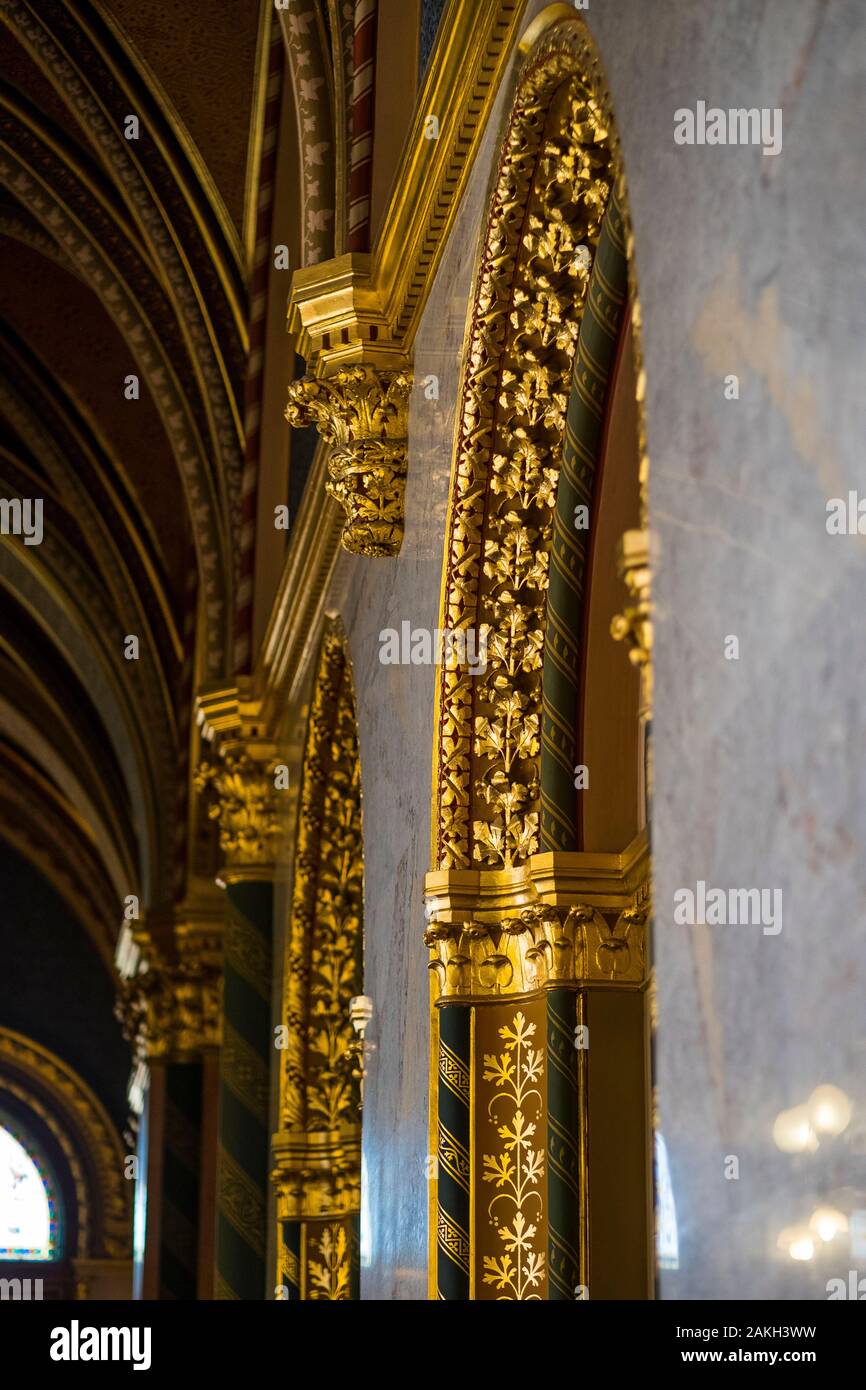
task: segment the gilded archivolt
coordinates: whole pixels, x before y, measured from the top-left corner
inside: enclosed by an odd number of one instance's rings
[[[360,774],[351,669],[341,627],[330,618],[326,625],[306,736],[284,994],[286,1048],[281,1052],[280,1131],[274,1138],[275,1173],[281,1217],[332,1216],[358,1209],[360,1179],[360,1078],[349,1008],[350,999],[362,991],[363,873]]]
[[[442,627],[489,629],[485,678],[474,677],[453,661],[442,669],[438,731],[437,864],[441,869],[519,864],[538,849],[541,678],[549,549],[572,364],[595,248],[613,180],[621,178],[618,146],[597,59],[581,23],[556,25],[538,44],[526,66],[507,127],[485,235],[469,331],[452,481]]]
[[[129,1257],[132,1236],[131,1185],[124,1180],[124,1152],[113,1126],[99,1101],[82,1080],[55,1055],[40,1045],[11,1030],[0,1028],[0,1069],[12,1072],[12,1088],[16,1073],[36,1085],[41,1094],[54,1099],[53,1109],[61,1130],[68,1123],[80,1157],[86,1155],[95,1176],[95,1221],[84,1201],[82,1216],[85,1228],[97,1222],[101,1229],[102,1254],[113,1259]],[[81,1194],[81,1165],[77,1161],[71,1166],[77,1190]],[[51,1122],[52,1107],[47,1104],[41,1114],[56,1132],[55,1123]],[[32,1106],[31,1089],[29,1085],[20,1095]]]

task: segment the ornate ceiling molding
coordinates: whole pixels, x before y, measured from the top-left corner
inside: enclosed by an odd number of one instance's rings
[[[206,603],[206,669],[213,675],[221,672],[228,657],[232,561],[229,546],[228,498],[224,481],[207,466],[204,441],[214,433],[208,418],[207,394],[193,376],[190,359],[165,296],[136,247],[106,212],[68,161],[61,163],[36,131],[22,120],[20,113],[6,105],[0,111],[0,181],[55,240],[95,294],[129,346],[131,357],[151,391],[171,444],[186,491]]]
[[[73,0],[42,0],[38,9],[22,0],[7,0],[2,18],[28,54],[55,88],[123,199],[140,236],[152,250],[155,264],[163,265],[181,319],[187,321],[198,355],[212,355],[229,393],[227,402],[241,440],[239,408],[245,339],[245,313],[239,241],[208,172],[153,72],[102,8],[85,8]],[[141,115],[138,141],[124,139],[124,119],[129,111]]]
[[[108,971],[113,970],[113,954],[121,899],[108,873],[100,850],[94,842],[92,830],[71,802],[38,768],[0,738],[0,836],[33,865],[52,884],[95,947]]]

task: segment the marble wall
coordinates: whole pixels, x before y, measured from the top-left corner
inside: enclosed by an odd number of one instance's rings
[[[861,675],[866,667],[866,543],[862,537],[827,535],[826,502],[866,488],[866,159],[866,9],[854,0],[665,0],[648,24],[641,0],[593,1],[587,14],[606,65],[624,146],[645,329],[651,520],[657,538],[654,859],[659,1017],[656,1076],[678,1220],[679,1266],[661,1278],[662,1297],[826,1298],[828,1279],[866,1272],[866,1027],[864,954],[866,783]],[[782,108],[782,152],[773,157],[752,146],[675,145],[674,111],[700,102],[719,107]],[[701,880],[712,888],[764,888],[782,891],[781,931],[770,925],[676,925],[673,895]],[[843,1134],[817,1133],[806,1152],[782,1152],[773,1140],[774,1120],[828,1082],[844,1090],[854,1107]],[[851,1227],[827,1242],[808,1229],[809,1217],[822,1204],[842,1212]],[[777,1243],[791,1227],[798,1231],[794,1257]],[[725,399],[725,377],[739,377],[739,399]],[[739,640],[739,659],[725,658],[729,637]]]
[[[664,1271],[662,1297],[826,1297],[826,1280],[866,1262],[856,1236],[866,1145],[864,982],[864,707],[858,681],[866,665],[864,539],[826,534],[826,501],[866,485],[866,185],[866,9],[856,0],[656,0],[648,24],[646,0],[593,0],[585,13],[606,66],[625,155],[644,320],[652,523],[657,539],[654,841],[659,1018],[656,1077],[677,1213],[678,1268]],[[428,1022],[421,887],[429,862],[433,667],[380,665],[379,633],[387,627],[436,627],[453,414],[467,298],[507,78],[435,284],[416,345],[416,375],[439,377],[438,403],[416,390],[411,416],[406,539],[398,561],[339,559],[329,600],[347,623],[356,676],[365,796],[366,988],[377,1006],[365,1118],[366,1236],[364,1298],[425,1297]],[[676,145],[674,111],[707,106],[783,109],[783,151],[771,158],[755,146]],[[678,926],[673,895],[701,880],[711,887],[780,889],[783,926]],[[781,1153],[771,1137],[777,1113],[805,1102],[820,1082],[841,1087],[854,1105],[845,1133],[822,1136],[814,1152]],[[799,1261],[776,1247],[782,1229],[803,1226],[818,1203],[843,1211],[852,1227]],[[725,378],[738,376],[739,399],[725,399]],[[731,636],[740,642],[737,660],[724,655]]]

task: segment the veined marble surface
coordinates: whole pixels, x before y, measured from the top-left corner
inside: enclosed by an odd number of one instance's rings
[[[605,63],[624,151],[643,311],[656,587],[654,879],[660,1118],[669,1158],[678,1237],[678,1268],[662,1271],[661,1297],[826,1298],[829,1279],[866,1271],[866,907],[863,671],[866,669],[866,540],[826,534],[826,502],[855,488],[866,496],[866,9],[856,0],[594,0],[584,12]],[[425,1297],[427,1248],[428,983],[423,942],[423,876],[428,867],[435,669],[379,664],[379,633],[408,619],[414,628],[437,626],[452,429],[465,313],[506,81],[416,340],[415,377],[439,376],[439,401],[412,400],[406,538],[397,561],[339,558],[328,606],[340,609],[355,667],[366,819],[366,990],[374,1000],[376,1042],[366,1093],[364,1298]],[[674,144],[674,111],[707,106],[783,109],[783,149],[775,158],[755,147]],[[700,882],[721,889],[781,888],[783,926],[676,926],[673,894]],[[853,1104],[845,1132],[819,1134],[816,1149],[783,1153],[773,1141],[778,1113],[805,1102],[825,1082],[841,1088]],[[796,1259],[778,1245],[783,1230],[797,1229],[802,1257],[809,1246],[808,1222],[817,1206],[833,1206],[850,1228],[827,1241],[813,1231],[810,1257]],[[725,377],[739,377],[739,399],[725,399]],[[726,637],[739,638],[739,659],[725,659]]]

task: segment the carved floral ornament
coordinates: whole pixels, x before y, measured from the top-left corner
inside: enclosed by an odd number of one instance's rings
[[[404,498],[407,467],[408,429],[408,404],[413,375],[407,370],[382,369],[371,365],[350,365],[323,377],[307,376],[290,385],[286,418],[293,427],[315,424],[323,440],[332,446],[327,463],[328,475],[326,489],[347,514],[341,538],[345,550],[365,556],[393,557],[400,551],[404,530]]]
[[[290,924],[285,965],[284,1011],[287,1045],[281,1056],[279,1111],[281,1128],[273,1142],[278,1210],[280,1219],[340,1215],[360,1209],[360,1073],[349,1002],[362,991],[363,867],[360,776],[357,729],[351,671],[344,633],[336,620],[327,620],[307,727]]]
[[[439,1000],[494,998],[519,995],[563,983],[640,985],[645,981],[647,964],[646,925],[648,918],[648,894],[644,887],[629,905],[620,909],[601,909],[589,903],[558,907],[540,903],[522,909],[519,913],[493,923],[476,920],[453,922],[432,921],[425,935],[425,942],[431,949],[431,964]]]
[[[489,627],[486,677],[473,677],[454,657],[442,667],[438,714],[437,861],[438,868],[506,867],[523,862],[539,848],[540,720],[546,598],[552,526],[572,368],[584,301],[602,221],[613,182],[622,180],[618,143],[598,62],[583,24],[566,22],[548,31],[527,59],[511,111],[493,189],[471,313],[451,486],[442,627],[454,631]],[[646,471],[642,437],[642,482]]]
[[[272,745],[250,746],[240,744],[219,752],[215,760],[201,762],[193,781],[198,792],[211,792],[208,817],[219,821],[220,845],[229,866],[240,868],[266,868],[277,862],[278,842],[282,827],[282,817],[278,795],[275,790],[274,773],[276,754]]]
[[[116,1013],[136,1062],[162,1059],[183,1060],[199,1058],[203,1050],[219,1047],[222,1039],[221,983],[222,979],[222,934],[220,926],[207,929],[181,923],[174,928],[176,958],[170,961],[163,957],[144,929],[137,934],[148,964],[132,977],[118,979]]]

